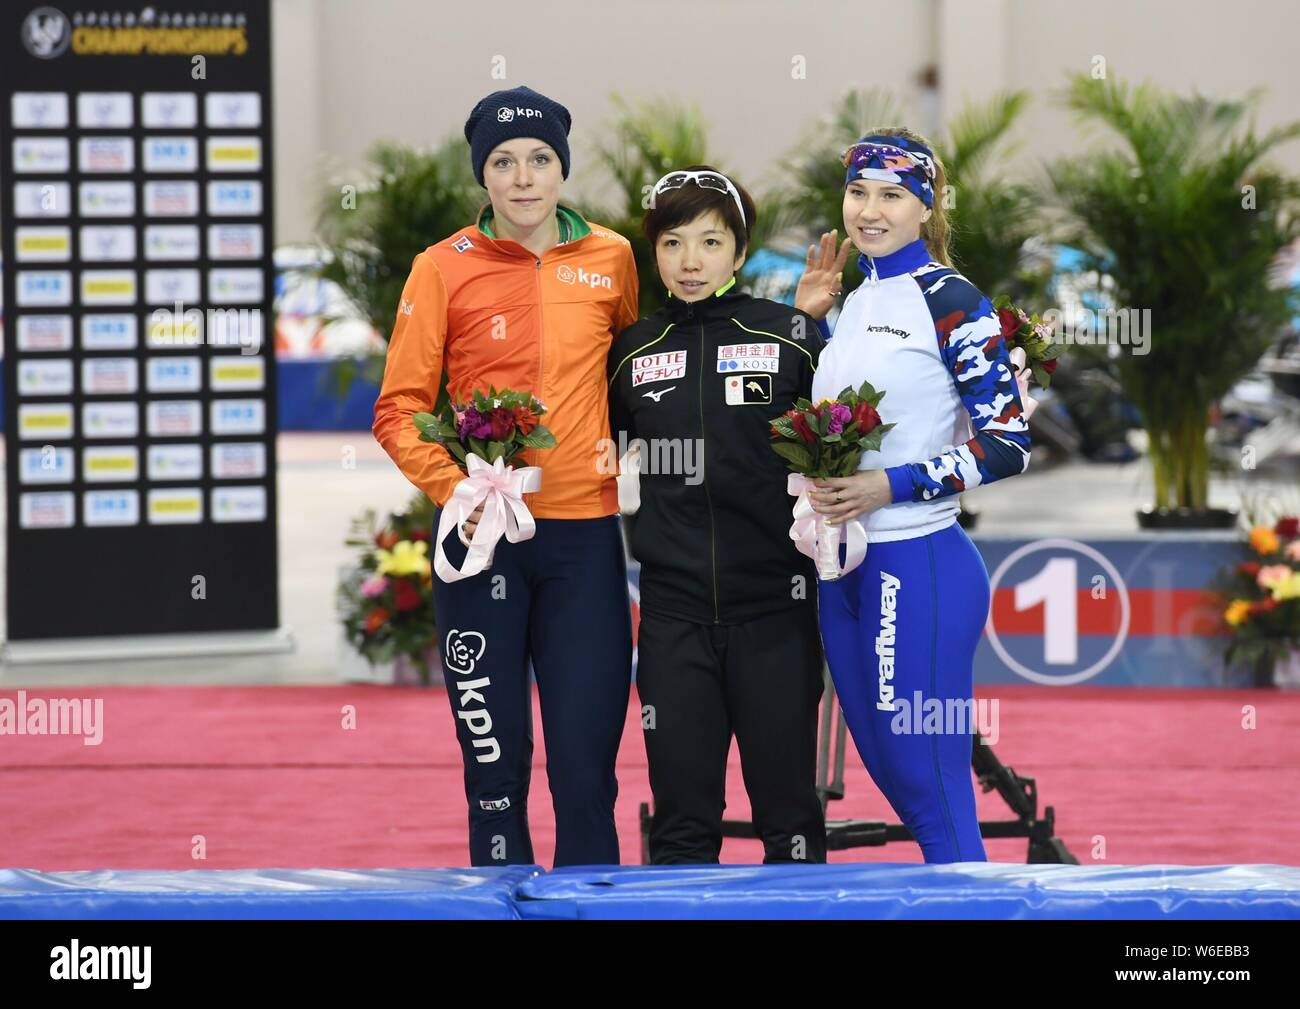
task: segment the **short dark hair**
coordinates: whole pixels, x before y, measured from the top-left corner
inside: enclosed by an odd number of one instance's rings
[[[740,213],[730,193],[699,186],[694,179],[679,188],[664,191],[652,197],[652,205],[644,217],[643,230],[653,249],[657,246],[658,238],[664,233],[712,212],[717,212],[736,240],[737,254],[747,252],[756,214],[754,202],[744,187],[730,176],[724,176],[730,179],[739,194],[745,220],[740,219]],[[725,175],[709,165],[692,165],[681,171],[707,171]]]

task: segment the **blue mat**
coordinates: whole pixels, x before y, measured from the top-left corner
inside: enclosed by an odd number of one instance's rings
[[[38,872],[31,870],[0,870],[0,919],[915,919],[1300,919],[1300,868],[1268,865],[1214,866],[1081,866],[974,863],[939,865],[853,863],[819,866],[609,867],[562,868],[547,874],[535,866],[464,869],[310,869]]]
[[[43,873],[32,870],[0,869],[0,919],[517,919],[513,896],[519,885],[541,869],[535,865],[496,868],[456,869],[303,869],[132,871],[105,870]]]
[[[963,863],[954,865],[862,864],[788,866],[572,868],[534,877],[519,885],[517,905],[521,918],[640,919],[649,918],[708,919],[1300,919],[1300,868],[1274,865],[1208,866],[1088,866]]]

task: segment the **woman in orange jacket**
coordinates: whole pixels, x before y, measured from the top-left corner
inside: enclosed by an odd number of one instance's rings
[[[464,766],[473,865],[534,863],[526,813],[533,751],[529,662],[537,680],[556,823],[555,865],[619,863],[613,808],[617,791],[615,763],[629,701],[631,637],[623,543],[618,523],[616,478],[600,464],[609,426],[604,367],[613,336],[636,320],[638,281],[629,242],[558,203],[559,188],[569,169],[569,113],[563,106],[526,87],[492,93],[477,104],[464,125],[475,172],[490,197],[475,222],[418,254],[401,296],[375,414],[374,435],[408,478],[442,508],[464,474],[442,445],[421,441],[411,416],[432,410],[444,380],[453,403],[492,386],[534,393],[547,408],[544,422],[556,437],[556,448],[527,450],[521,464],[543,468],[541,488],[524,499],[537,524],[535,536],[521,543],[497,542],[491,568],[454,583],[433,581],[442,660]],[[443,544],[451,564],[461,566],[467,547],[455,536]],[[472,534],[478,512],[463,527]]]

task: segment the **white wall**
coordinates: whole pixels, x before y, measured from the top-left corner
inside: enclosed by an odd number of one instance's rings
[[[563,102],[573,114],[571,191],[578,196],[599,196],[603,188],[592,162],[592,145],[612,116],[611,91],[633,99],[659,95],[697,103],[709,127],[713,159],[759,190],[791,147],[849,88],[887,86],[898,94],[919,127],[1003,88],[1026,88],[1036,96],[1018,134],[1029,157],[1052,157],[1083,149],[1079,128],[1051,99],[1071,72],[1090,69],[1094,55],[1103,55],[1111,76],[1227,98],[1261,85],[1268,90],[1259,115],[1263,129],[1299,116],[1300,68],[1292,50],[1300,33],[1300,6],[1289,0],[963,0],[657,0],[653,3],[589,0],[432,0],[274,0],[277,241],[309,239],[320,189],[327,171],[355,176],[368,146],[383,138],[421,146],[459,134],[472,104],[492,90],[526,84]],[[917,75],[937,57],[941,89],[927,101]],[[807,79],[792,79],[793,57],[806,58]],[[505,57],[505,80],[492,77],[495,57]],[[1293,163],[1300,157],[1300,143],[1286,151]]]

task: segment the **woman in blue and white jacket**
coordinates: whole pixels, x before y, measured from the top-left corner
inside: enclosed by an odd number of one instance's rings
[[[991,301],[953,268],[947,250],[948,222],[936,193],[945,191],[945,173],[929,142],[909,130],[893,128],[870,133],[845,153],[844,223],[848,237],[836,256],[834,234],[823,239],[820,259],[811,251],[795,304],[819,320],[828,313],[851,241],[866,279],[846,300],[814,377],[814,402],[866,381],[886,393],[880,405],[882,418],[897,425],[884,438],[880,452],[866,452],[854,476],[820,481],[812,503],[832,523],[861,519],[869,542],[865,562],[841,580],[820,583],[820,621],[825,651],[843,712],[860,754],[877,785],[921,846],[926,862],[985,861],[972,783],[973,656],[991,605],[988,572],[979,553],[958,522],[959,493],[1027,469],[1031,443],[1014,372]]]

